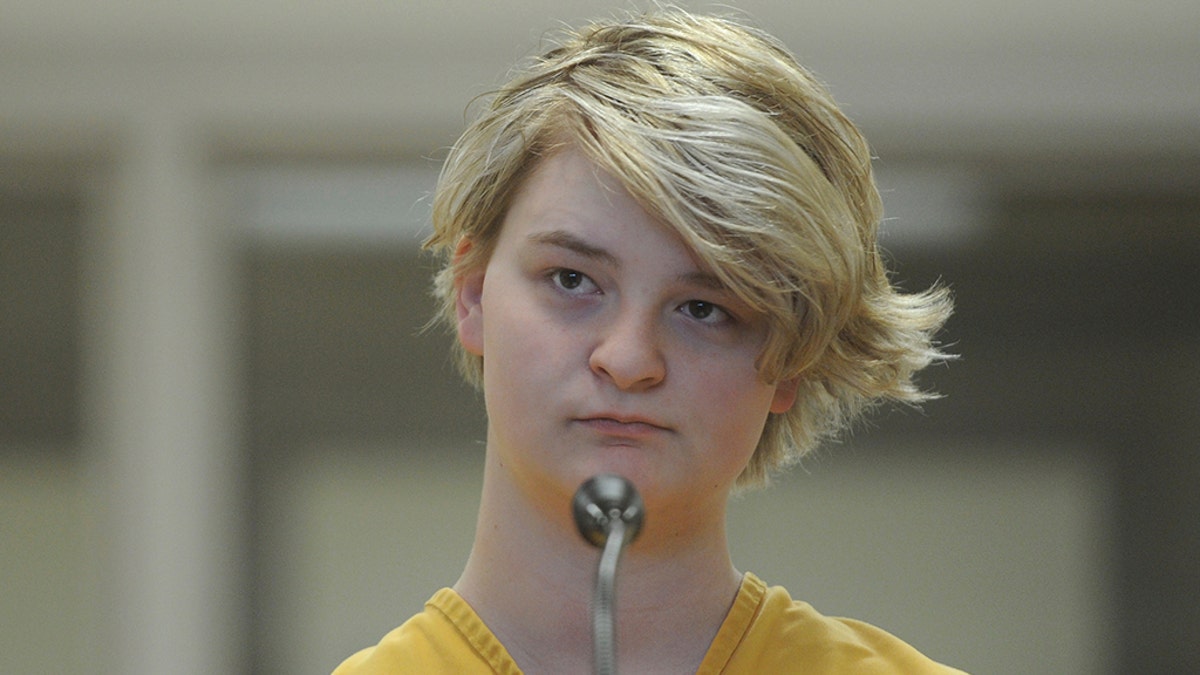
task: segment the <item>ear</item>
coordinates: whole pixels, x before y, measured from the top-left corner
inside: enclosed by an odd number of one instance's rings
[[[794,404],[798,393],[799,377],[780,382],[776,386],[770,409],[770,413],[780,414],[788,412]]]
[[[478,356],[483,355],[483,316],[482,297],[485,272],[484,267],[476,267],[457,276],[454,281],[457,330],[459,341],[468,353]],[[455,261],[457,261],[471,249],[472,242],[464,237],[459,243],[455,252]]]

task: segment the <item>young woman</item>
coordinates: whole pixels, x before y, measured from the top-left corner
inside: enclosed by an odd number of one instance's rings
[[[759,485],[879,400],[921,401],[912,375],[942,355],[931,341],[951,310],[945,291],[903,295],[890,286],[874,240],[881,211],[866,142],[818,83],[772,37],[730,21],[670,10],[624,20],[598,23],[568,35],[500,91],[451,152],[435,195],[433,248],[446,252],[447,265],[436,280],[446,319],[456,330],[464,374],[483,389],[489,424],[481,506],[473,550],[455,586],[437,591],[422,613],[341,665],[336,675],[421,672],[588,673],[593,662],[589,609],[597,552],[578,535],[569,506],[576,488],[593,474],[617,473],[635,483],[645,502],[646,524],[622,562],[617,637],[619,669],[631,673],[952,673],[886,632],[856,621],[829,618],[733,566],[726,541],[726,503],[733,490]]]

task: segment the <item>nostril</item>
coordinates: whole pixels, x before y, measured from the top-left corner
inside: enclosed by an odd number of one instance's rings
[[[616,387],[627,390],[648,388],[662,381],[666,373],[666,362],[656,342],[641,331],[618,331],[606,336],[597,343],[590,356],[590,366],[594,372],[610,380]]]

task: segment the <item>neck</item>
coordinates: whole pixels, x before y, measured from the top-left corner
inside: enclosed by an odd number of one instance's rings
[[[455,589],[473,607],[525,672],[587,672],[592,660],[590,608],[600,550],[586,543],[574,528],[567,496],[558,510],[532,502],[488,462],[476,535],[467,566]],[[617,627],[620,667],[629,672],[695,672],[740,586],[740,576],[730,561],[724,527],[724,504],[713,515],[696,523],[696,509],[690,509],[686,528],[668,513],[648,511],[646,525],[638,540],[625,551],[618,574]]]

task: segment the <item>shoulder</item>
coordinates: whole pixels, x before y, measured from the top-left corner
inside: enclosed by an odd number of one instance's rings
[[[520,672],[504,648],[465,601],[452,590],[447,588],[439,591],[426,603],[424,611],[414,616],[383,637],[378,644],[358,652],[348,658],[334,670],[333,675],[379,675],[416,672],[441,673],[489,673],[512,674]]]
[[[807,603],[794,600],[783,587],[768,587],[755,577],[748,574],[738,598],[718,636],[726,641],[727,657],[723,666],[714,671],[733,673],[769,672],[776,673],[864,673],[874,675],[947,675],[961,672],[935,662],[902,640],[879,628],[859,621],[824,616]],[[722,647],[714,640],[714,651]]]

